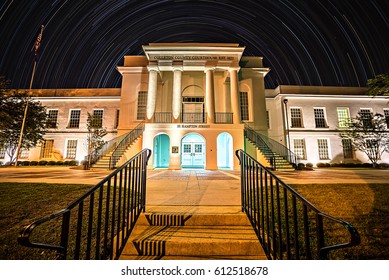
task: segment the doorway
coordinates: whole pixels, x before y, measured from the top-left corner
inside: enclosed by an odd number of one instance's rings
[[[205,139],[200,135],[196,133],[190,133],[183,138],[181,142],[181,168],[205,168]]]
[[[168,135],[164,134],[161,134],[154,137],[154,158],[153,162],[154,164],[154,168],[168,168],[170,163],[170,139]]]
[[[217,138],[217,162],[218,168],[225,169],[232,169],[233,167],[233,141],[232,136],[228,133],[224,132],[224,133],[219,134]]]

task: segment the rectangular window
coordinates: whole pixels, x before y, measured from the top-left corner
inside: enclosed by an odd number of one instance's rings
[[[328,160],[329,158],[328,140],[326,139],[318,139],[318,145],[319,159],[324,160]]]
[[[41,148],[41,158],[50,158],[52,157],[54,140],[43,140],[43,142]]]
[[[249,112],[248,97],[248,93],[246,92],[240,92],[240,105],[241,121],[248,121],[249,119]]]
[[[301,109],[299,108],[292,108],[290,109],[291,113],[291,127],[295,127],[299,128],[303,127],[302,122],[302,118]]]
[[[304,139],[295,139],[293,140],[294,148],[294,152],[298,157],[300,159],[306,159],[305,141]]]
[[[77,144],[77,140],[69,140],[67,141],[66,158],[69,159],[75,159],[76,157]]]
[[[146,118],[147,97],[147,91],[139,91],[138,94],[138,99],[137,116],[137,120],[145,120]]]
[[[4,147],[0,147],[0,159],[4,159],[5,158],[6,150]]]
[[[384,114],[387,126],[388,130],[389,128],[389,109],[384,109]]]
[[[69,120],[67,128],[79,128],[80,120],[80,115],[81,111],[79,109],[73,110],[75,109],[71,110],[70,109],[70,113]]]
[[[57,122],[58,116],[58,110],[49,109],[47,115],[47,128],[57,128],[58,126]]]
[[[93,112],[93,127],[96,128],[101,128],[102,126],[104,110],[100,109],[94,109]]]
[[[350,121],[350,117],[349,108],[337,108],[338,124],[339,128],[348,128],[349,126]]]
[[[183,147],[183,152],[186,153],[191,153],[191,144],[184,144]]]
[[[202,144],[195,144],[195,153],[202,153]]]
[[[325,117],[325,113],[323,108],[314,108],[314,112],[315,122],[316,128],[326,128],[328,127],[327,124]]]
[[[352,159],[353,157],[353,151],[351,139],[342,139],[343,153],[344,158],[347,159]]]
[[[369,128],[373,127],[372,126],[372,113],[370,109],[360,109],[359,114],[363,123],[363,126]]]
[[[118,109],[117,108],[116,113],[114,127],[116,130],[118,128],[119,122],[119,118],[120,110]]]
[[[20,154],[19,158],[24,159],[28,158],[29,154],[29,150],[22,149],[20,152]]]

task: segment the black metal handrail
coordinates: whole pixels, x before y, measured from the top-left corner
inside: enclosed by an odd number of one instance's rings
[[[92,151],[92,156],[90,164],[94,164],[95,163],[105,155],[108,153],[113,151],[116,147],[130,132],[127,133],[122,135],[121,135],[110,140],[104,143],[104,144],[100,149]]]
[[[181,122],[184,123],[207,123],[207,114],[204,112],[183,112],[181,116]]]
[[[217,124],[233,124],[233,113],[227,112],[215,112],[215,116],[214,116],[216,125]]]
[[[139,153],[96,185],[66,208],[56,213],[38,220],[25,227],[19,235],[18,242],[23,246],[45,249],[56,250],[56,259],[118,259],[130,235],[141,212],[145,212],[146,192],[146,175],[147,165],[152,150],[146,149]],[[54,219],[59,219],[61,231],[59,245],[36,243],[30,241],[34,229]]]
[[[269,259],[327,259],[329,252],[338,249],[356,246],[360,243],[360,237],[356,228],[344,221],[335,218],[322,212],[289,186],[282,181],[268,169],[243,151],[237,149],[236,154],[240,162],[241,170],[241,187],[242,211],[246,213]],[[348,230],[348,238],[344,236],[344,228]],[[341,235],[342,242],[340,244],[336,235]]]
[[[157,123],[172,123],[172,112],[155,112],[154,115],[154,122]]]
[[[265,143],[261,137],[260,138],[257,132],[256,132],[247,125],[245,123],[244,136],[252,142],[269,160],[270,165],[273,170],[276,170],[277,166],[276,165],[276,155],[269,146]]]
[[[145,127],[145,123],[143,120],[142,122],[138,124],[135,128],[128,133],[126,135],[117,145],[113,150],[111,156],[110,155],[109,169],[112,169],[116,167],[117,162],[126,150],[128,146],[134,142],[138,137],[142,135]]]
[[[276,168],[276,160],[274,160],[277,155],[280,156],[295,167],[297,167],[298,163],[298,159],[296,155],[290,150],[285,146],[274,140],[258,132],[253,129],[247,124],[245,124],[245,136],[256,145],[259,149],[265,149],[265,153],[271,153],[271,158],[270,162],[273,170],[277,169]]]

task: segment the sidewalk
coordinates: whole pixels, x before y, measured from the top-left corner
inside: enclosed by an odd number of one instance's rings
[[[221,170],[216,171],[200,170],[147,170],[147,188],[146,199],[148,205],[157,206],[239,206],[241,202],[240,193],[240,172]],[[34,168],[28,167],[11,167],[7,168],[0,168],[0,182],[40,182],[66,184],[88,184],[92,185],[96,184],[113,171],[106,170],[87,170],[71,169],[68,167],[38,167]],[[282,179],[286,184],[331,184],[354,183],[364,184],[371,183],[389,183],[389,170],[359,169],[343,169],[329,168],[327,169],[317,169],[313,171],[275,171],[274,173]]]

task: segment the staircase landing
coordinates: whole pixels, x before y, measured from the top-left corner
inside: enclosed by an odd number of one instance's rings
[[[217,259],[233,259],[262,260],[267,259],[265,254],[246,215],[242,213],[239,206],[148,206],[148,211],[141,215],[122,253],[120,259],[125,260],[138,260],[155,259],[174,260]]]

